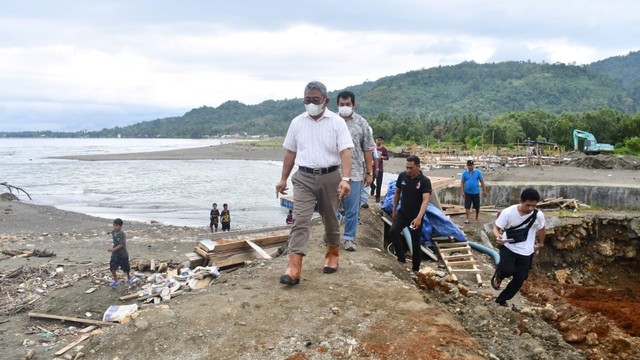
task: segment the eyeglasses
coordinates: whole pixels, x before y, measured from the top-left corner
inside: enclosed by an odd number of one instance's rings
[[[316,97],[312,98],[305,98],[304,100],[304,104],[312,104],[319,105],[324,103],[325,101],[325,99],[323,98]]]

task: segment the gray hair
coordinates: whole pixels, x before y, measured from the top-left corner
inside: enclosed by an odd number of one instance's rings
[[[316,81],[312,81],[307,84],[305,88],[305,92],[314,89],[320,91],[321,94],[325,99],[328,98],[328,95],[326,87],[322,82]]]

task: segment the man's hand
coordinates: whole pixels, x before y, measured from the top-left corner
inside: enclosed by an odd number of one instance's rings
[[[341,180],[338,187],[338,199],[341,200],[345,197],[349,195],[350,191],[350,185],[348,181],[342,180]]]
[[[287,192],[288,188],[286,185],[286,180],[280,180],[276,185],[276,197],[277,199],[280,194],[283,195],[287,195],[286,190]]]
[[[422,222],[420,218],[418,217],[416,217],[411,223],[410,225],[412,229],[419,229],[421,225]]]
[[[114,248],[108,248],[107,251],[109,252],[113,252],[114,250]]]
[[[373,176],[370,174],[366,174],[364,179],[364,185],[365,187],[370,186],[373,181]]]

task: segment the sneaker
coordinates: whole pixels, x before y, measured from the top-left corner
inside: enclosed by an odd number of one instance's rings
[[[108,286],[111,288],[116,288],[118,286],[118,282],[116,281],[112,281],[110,285]]]
[[[356,250],[356,246],[354,242],[350,240],[346,240],[344,243],[344,249],[347,251],[354,251]]]
[[[365,209],[369,208],[369,205],[365,203],[366,204],[362,204],[361,207],[361,208]]]
[[[131,278],[126,281],[126,283],[129,287],[130,286],[139,280],[138,277],[134,276],[131,277]]]

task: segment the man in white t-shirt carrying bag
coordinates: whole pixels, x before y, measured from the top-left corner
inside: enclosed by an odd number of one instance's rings
[[[500,259],[495,272],[491,280],[491,284],[494,289],[499,290],[501,283],[505,278],[512,277],[512,279],[506,287],[498,296],[495,301],[502,306],[507,306],[507,301],[515,296],[528,277],[534,253],[544,246],[546,233],[544,214],[536,208],[540,198],[538,191],[532,188],[526,188],[521,192],[519,204],[510,206],[502,211],[495,222],[493,233],[500,248]]]

